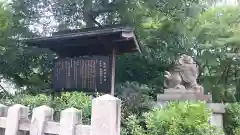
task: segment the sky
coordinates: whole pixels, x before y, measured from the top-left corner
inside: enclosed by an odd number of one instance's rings
[[[236,5],[238,2],[238,0],[221,0],[221,2],[218,2],[217,5],[226,5],[224,4],[232,5]]]

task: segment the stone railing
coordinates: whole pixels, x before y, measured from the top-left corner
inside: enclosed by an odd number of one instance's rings
[[[109,95],[106,95],[93,99],[92,106],[91,125],[82,125],[82,119],[81,110],[79,110],[74,108],[70,108],[66,109],[61,112],[60,122],[53,121],[53,117],[54,109],[44,105],[33,109],[33,112],[31,120],[28,117],[28,108],[22,105],[18,104],[8,107],[4,105],[0,104],[0,135],[24,135],[28,132],[32,135],[56,134],[63,135],[120,135],[120,106],[121,102],[119,99]]]

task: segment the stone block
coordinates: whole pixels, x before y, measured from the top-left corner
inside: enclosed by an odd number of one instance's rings
[[[120,135],[120,128],[121,110],[121,100],[117,98],[110,95],[106,95],[93,99],[92,106],[91,128],[91,132],[90,135]]]
[[[221,114],[225,113],[225,105],[221,103],[208,103],[209,110],[210,108],[213,112],[213,113],[217,114]]]
[[[170,89],[165,89],[164,92],[164,94],[168,94],[181,93],[191,94],[196,93],[194,91],[190,90],[183,89],[179,89],[169,88]]]
[[[196,94],[192,93],[170,93],[172,94],[168,93],[164,93],[166,94],[158,94],[157,97],[157,101],[182,101],[189,100],[196,101],[198,100],[210,102],[211,100],[211,95]]]
[[[221,103],[209,103],[207,104],[208,108],[212,110],[212,115],[210,120],[210,124],[214,125],[215,126],[223,129],[223,115],[225,112],[225,105]]]
[[[223,129],[223,115],[221,114],[212,114],[210,121],[210,124],[222,129]]]
[[[164,89],[164,94],[171,93],[185,93],[186,91],[186,89],[178,89],[171,88],[167,89]]]

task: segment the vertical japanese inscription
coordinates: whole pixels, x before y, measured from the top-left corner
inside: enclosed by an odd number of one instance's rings
[[[100,92],[109,92],[110,88],[110,74],[109,57],[103,56],[97,56],[93,57],[84,57],[66,58],[56,59],[53,70],[53,80],[52,84],[54,89],[58,91],[64,90],[67,91],[80,90],[78,91],[92,92],[96,91],[96,90]]]

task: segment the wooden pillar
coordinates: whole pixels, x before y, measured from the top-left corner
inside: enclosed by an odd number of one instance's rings
[[[114,96],[116,87],[115,84],[115,75],[116,61],[116,50],[117,49],[113,48],[112,53],[112,63],[111,61],[112,67],[111,65],[112,69],[111,72],[112,70],[111,77],[111,95]]]

